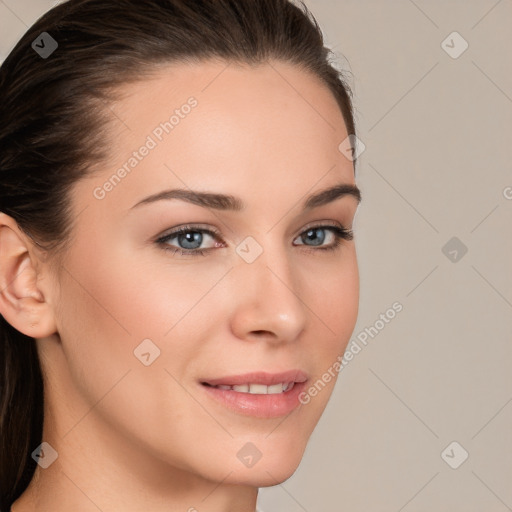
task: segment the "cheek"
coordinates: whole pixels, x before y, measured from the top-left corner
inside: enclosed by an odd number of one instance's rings
[[[101,417],[103,424],[114,425],[117,432],[143,446],[146,451],[156,448],[156,454],[170,451],[179,455],[182,451],[179,443],[188,446],[193,443],[195,425],[197,421],[209,429],[214,430],[217,425],[179,383],[187,377],[187,369],[200,353],[198,331],[194,333],[194,327],[205,329],[197,320],[194,306],[218,278],[211,276],[208,282],[191,272],[171,272],[164,264],[156,268],[141,261],[124,259],[113,265],[109,259],[97,254],[94,260],[90,259],[87,265],[69,261],[62,280],[58,329],[61,337],[66,358],[59,370],[68,380],[60,388],[70,389],[67,402],[77,404],[69,419],[70,426],[76,423],[77,418],[85,417],[80,430],[84,433],[94,418]],[[160,352],[158,357],[147,367],[133,353],[144,339],[151,339]],[[206,305],[211,309],[215,305],[207,301]]]
[[[343,350],[348,342],[356,323],[359,305],[359,275],[355,250],[352,244],[347,250],[345,257],[340,258],[336,261],[325,265],[322,272],[304,278],[308,291],[304,293],[310,296],[305,301],[312,310],[312,320],[325,335],[323,338],[326,342],[322,345],[325,349],[325,353],[338,353]]]
[[[65,265],[69,272],[63,272],[58,329],[63,341],[69,367],[76,384],[92,404],[127,371],[131,370],[130,381],[141,372],[145,372],[146,386],[159,385],[170,378],[163,370],[168,369],[179,381],[187,374],[187,369],[201,352],[199,345],[204,342],[204,334],[208,332],[207,323],[219,317],[211,314],[220,304],[211,298],[216,293],[208,294],[225,272],[225,268],[199,272],[190,265],[170,265],[165,255],[156,257],[152,254],[138,258],[130,257],[126,252],[114,249],[110,252],[76,250]],[[136,357],[149,351],[151,359],[157,355],[149,367]],[[154,376],[147,381],[148,374]],[[142,353],[139,347],[146,347]]]
[[[108,253],[106,243],[97,243],[95,251],[78,241],[65,264],[66,271],[62,272],[58,327],[69,370],[69,377],[87,402],[92,405],[128,371],[145,368],[134,354],[134,350],[145,338],[156,339],[165,328],[166,317],[161,315],[161,311],[155,304],[161,305],[161,297],[156,294],[157,290],[147,285],[143,267],[138,267],[125,255],[121,257],[113,251]]]
[[[311,310],[311,327],[318,335],[308,337],[308,357],[316,373],[310,377],[313,386],[318,382],[316,388],[308,398],[308,404],[304,406],[314,417],[318,418],[325,407],[338,377],[337,363],[343,354],[349,342],[357,320],[359,305],[359,275],[355,250],[352,245],[346,257],[326,266],[323,273],[316,272],[315,280],[319,286],[312,287],[311,278],[307,280],[309,293],[305,293],[305,302]]]

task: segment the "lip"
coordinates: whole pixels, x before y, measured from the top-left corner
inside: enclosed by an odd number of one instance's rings
[[[251,383],[256,384],[263,384],[268,386],[284,382],[288,382],[303,383],[308,379],[308,375],[303,371],[299,369],[294,369],[283,372],[275,373],[261,372],[261,371],[210,379],[202,379],[200,383],[206,383],[212,386],[223,385],[239,385]]]
[[[217,403],[238,414],[260,418],[274,418],[288,415],[301,404],[298,398],[306,386],[308,378],[307,374],[301,370],[292,370],[278,373],[255,372],[212,379],[204,379],[200,381],[201,387],[207,396]],[[292,389],[278,394],[253,394],[216,388],[211,386],[220,385],[263,384],[268,386],[282,382],[294,382]]]

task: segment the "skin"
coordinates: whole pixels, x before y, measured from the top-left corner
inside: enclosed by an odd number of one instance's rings
[[[348,133],[333,94],[317,78],[288,63],[272,62],[254,68],[211,61],[163,67],[152,79],[125,86],[123,96],[111,109],[115,115],[109,130],[111,158],[98,173],[77,183],[72,191],[73,241],[56,270],[7,215],[0,213],[1,313],[16,329],[36,339],[45,381],[45,418],[43,438],[58,452],[58,458],[46,470],[39,467],[28,489],[13,505],[13,511],[168,511],[254,512],[258,487],[276,485],[290,477],[299,464],[307,442],[331,395],[335,378],[306,405],[301,405],[286,417],[256,418],[231,411],[207,396],[199,380],[260,370],[273,373],[298,367],[308,373],[310,384],[320,378],[344,351],[355,326],[359,299],[359,280],[354,240],[343,240],[335,251],[322,251],[300,239],[307,227],[329,222],[351,228],[358,203],[349,195],[307,212],[299,208],[305,196],[340,183],[355,184],[353,164],[337,149]],[[94,189],[102,184],[145,142],[148,135],[193,95],[199,104],[102,200],[94,198]],[[154,242],[157,237],[186,222],[220,230],[222,245],[203,256],[176,256]],[[150,195],[176,187],[232,194],[245,202],[245,211],[216,211],[178,200],[163,200],[132,209],[133,205]],[[135,348],[147,337],[162,351],[150,366],[144,366],[134,355]],[[246,263],[234,249],[248,236],[252,236],[264,251],[253,263]],[[240,462],[236,453],[250,441],[263,455],[250,469]],[[202,248],[214,247],[214,239],[204,234]],[[333,244],[334,236],[326,229],[324,246]],[[175,237],[167,246],[181,247]]]

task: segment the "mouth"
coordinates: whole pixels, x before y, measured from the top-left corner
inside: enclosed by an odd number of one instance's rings
[[[223,390],[228,390],[243,393],[258,395],[275,394],[280,394],[291,390],[294,386],[296,382],[289,382],[285,383],[280,383],[268,386],[264,384],[252,383],[237,385],[218,385],[214,386],[208,383],[202,383],[203,385]]]
[[[255,372],[218,378],[201,380],[200,383],[210,397],[217,402],[231,410],[240,414],[264,418],[278,417],[291,413],[300,403],[297,397],[304,388],[309,376],[301,370],[292,370],[277,373]]]

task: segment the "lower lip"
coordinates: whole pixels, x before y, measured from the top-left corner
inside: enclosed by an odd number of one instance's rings
[[[274,394],[253,394],[221,389],[200,384],[207,394],[215,400],[232,410],[240,414],[262,418],[270,418],[279,417],[287,415],[300,405],[298,397],[301,392],[306,387],[306,382],[296,383],[291,390],[282,393]]]

